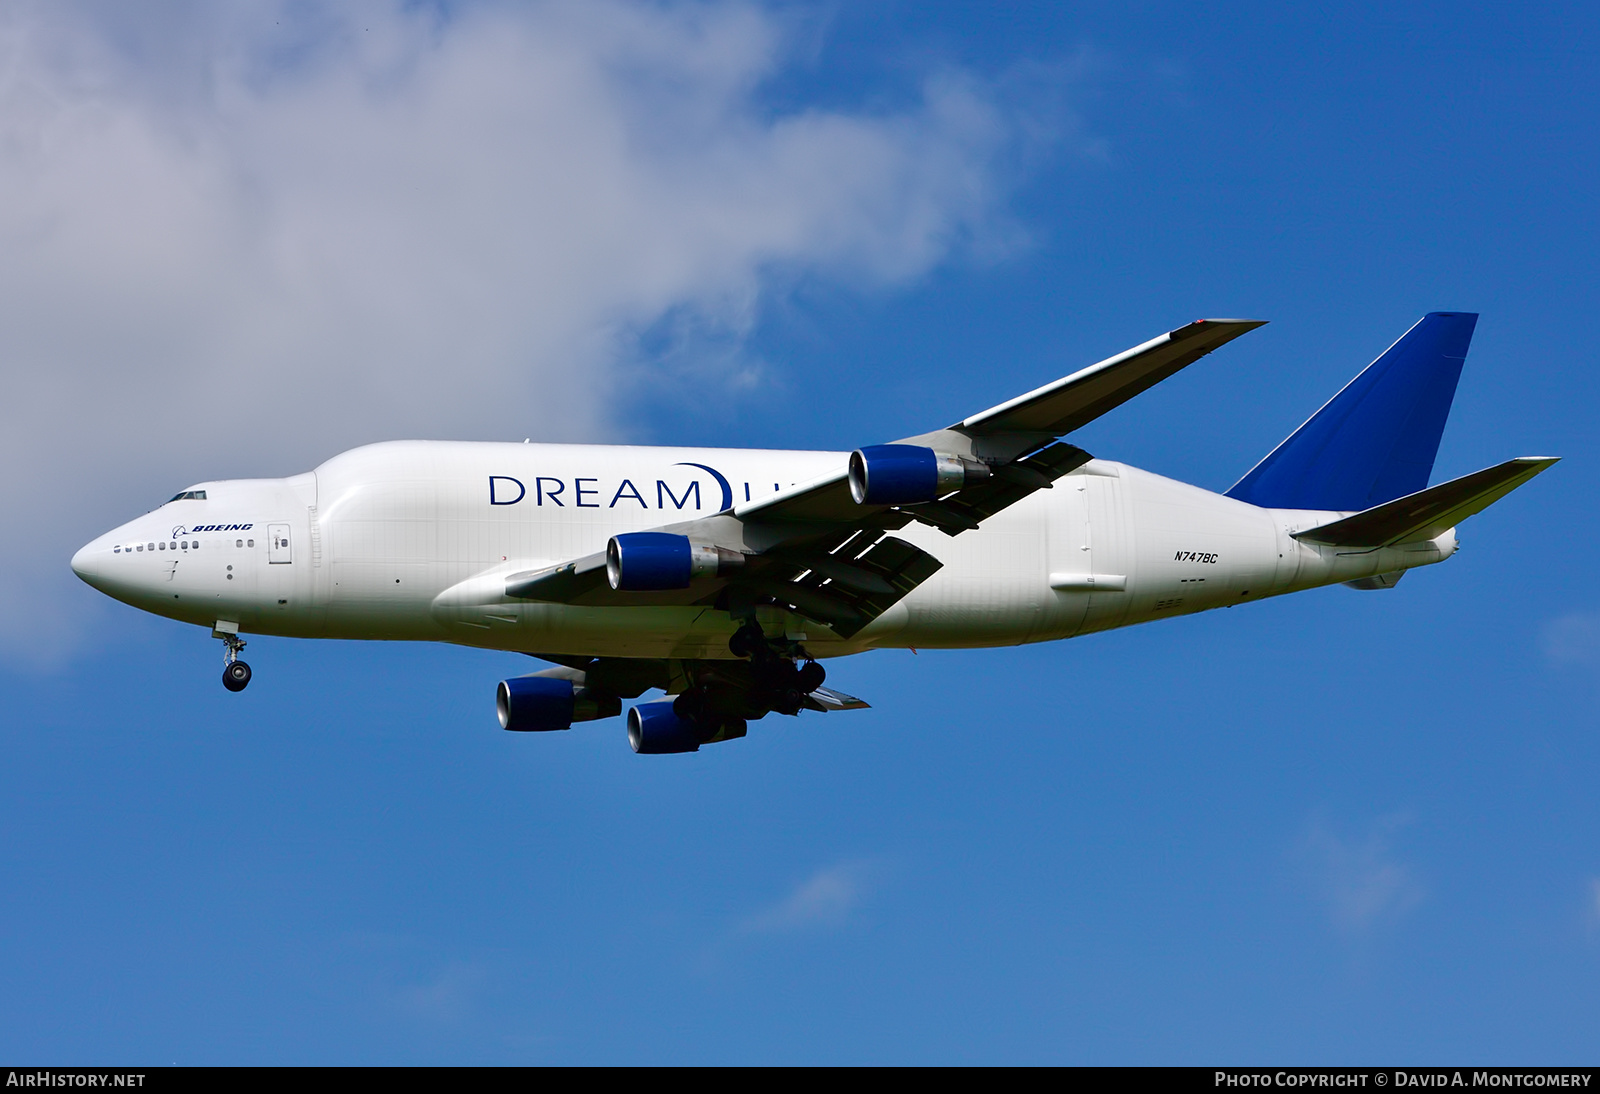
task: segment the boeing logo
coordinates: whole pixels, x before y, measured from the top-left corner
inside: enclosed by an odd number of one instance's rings
[[[171,538],[175,540],[189,535],[212,532],[235,531],[249,530],[253,528],[253,523],[237,523],[233,524],[216,524],[195,526],[190,529],[179,525],[172,530]]]

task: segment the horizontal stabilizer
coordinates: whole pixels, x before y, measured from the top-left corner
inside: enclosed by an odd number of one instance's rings
[[[1296,539],[1337,546],[1373,548],[1431,540],[1494,503],[1559,460],[1552,457],[1521,457],[1420,491],[1323,526],[1295,533]]]

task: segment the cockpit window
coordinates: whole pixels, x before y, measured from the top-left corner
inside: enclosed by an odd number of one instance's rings
[[[169,499],[169,503],[181,500],[206,500],[206,490],[190,490],[176,494],[173,498]]]

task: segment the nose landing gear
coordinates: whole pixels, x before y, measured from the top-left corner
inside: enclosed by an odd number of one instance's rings
[[[245,641],[239,638],[237,632],[238,624],[219,620],[213,628],[213,636],[222,640],[226,647],[223,677],[223,686],[232,693],[242,691],[249,683],[252,676],[251,670],[247,663],[238,659],[238,655],[246,645]]]

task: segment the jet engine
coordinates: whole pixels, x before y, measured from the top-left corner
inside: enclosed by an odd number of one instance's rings
[[[848,475],[851,494],[857,504],[896,505],[931,501],[961,488],[990,478],[992,473],[989,467],[981,462],[920,446],[890,444],[863,447],[850,454]]]
[[[606,560],[607,579],[612,589],[622,591],[655,591],[687,588],[695,578],[722,576],[743,565],[744,555],[726,548],[694,543],[686,536],[660,532],[622,533],[611,538],[607,545]]]
[[[743,719],[731,719],[712,726],[698,717],[680,717],[674,710],[674,700],[667,699],[638,705],[630,709],[627,721],[629,743],[635,753],[646,754],[696,752],[701,745],[745,736],[748,727]]]
[[[617,697],[577,687],[572,680],[542,676],[535,674],[502,681],[497,688],[497,713],[502,728],[511,731],[551,731],[568,729],[572,723],[614,716],[620,713],[621,702]]]

